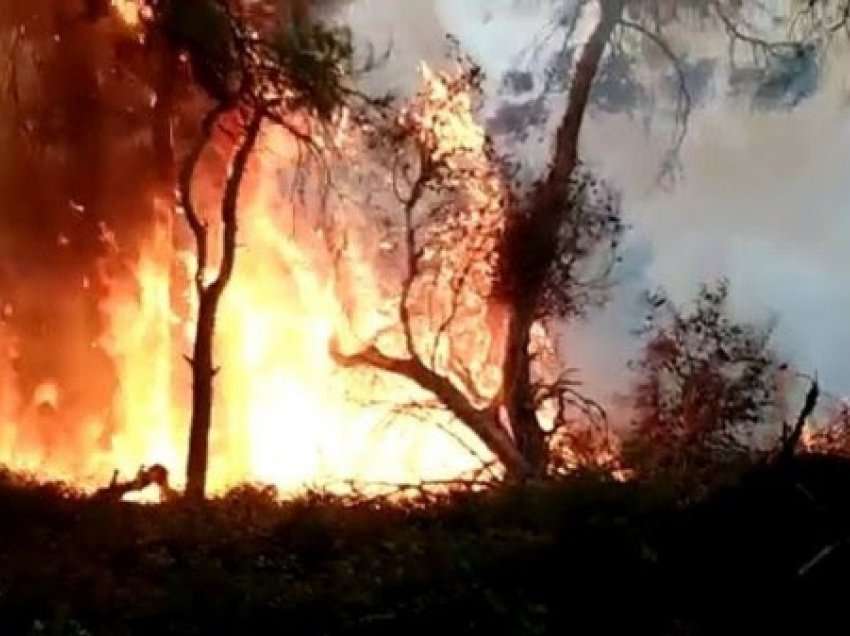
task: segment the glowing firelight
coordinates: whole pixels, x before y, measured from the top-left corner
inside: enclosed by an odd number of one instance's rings
[[[140,20],[140,9],[137,0],[112,0],[111,4],[121,19],[129,26],[136,26]]]
[[[296,151],[283,132],[267,129],[240,201],[239,249],[236,270],[219,312],[215,358],[222,371],[217,375],[208,484],[214,492],[245,481],[272,483],[285,495],[313,486],[337,491],[379,483],[406,483],[451,478],[478,467],[489,455],[466,430],[440,411],[424,418],[401,414],[388,419],[389,407],[362,404],[372,393],[372,376],[338,370],[328,352],[331,338],[350,339],[351,319],[358,323],[358,333],[374,333],[368,324],[381,302],[379,276],[367,262],[354,262],[356,304],[367,309],[353,318],[343,309],[322,240],[292,231],[292,219],[299,216],[281,182],[281,172],[296,164]],[[173,484],[180,488],[185,467],[191,399],[189,369],[182,357],[191,350],[194,302],[190,281],[195,260],[191,251],[175,249],[175,225],[183,221],[161,213],[149,239],[134,261],[122,263],[131,273],[103,275],[108,292],[99,305],[106,327],[96,346],[110,357],[118,383],[109,410],[76,422],[64,409],[62,387],[50,382],[38,387],[32,395],[21,395],[13,367],[15,339],[0,320],[0,344],[8,354],[0,357],[0,462],[89,488],[105,485],[116,468],[127,479],[142,465],[161,463],[171,471]],[[445,129],[468,145],[484,144],[484,136],[474,122],[469,116]],[[411,384],[393,383],[392,401],[403,402],[421,397]],[[425,75],[432,85],[440,79]]]

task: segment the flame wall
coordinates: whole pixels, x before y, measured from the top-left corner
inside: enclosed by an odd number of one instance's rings
[[[194,300],[187,285],[194,262],[181,224],[170,212],[170,196],[158,167],[155,100],[149,87],[150,54],[121,20],[81,21],[82,3],[39,1],[0,8],[0,44],[12,62],[3,73],[12,97],[0,99],[0,131],[7,150],[0,159],[0,309],[0,462],[87,487],[105,483],[115,468],[127,475],[143,464],[163,462],[181,482],[188,434],[189,373],[182,354],[189,352]],[[374,377],[338,372],[326,352],[331,334],[348,326],[321,237],[308,222],[293,227],[292,218],[305,218],[305,210],[293,211],[285,182],[295,157],[285,141],[266,133],[240,205],[240,246],[236,272],[220,311],[216,358],[221,368],[216,387],[210,482],[214,490],[246,480],[271,482],[288,492],[309,485],[340,489],[348,482],[405,482],[453,476],[479,463],[455,438],[441,430],[446,418],[388,420],[388,407],[362,404],[373,399]],[[367,321],[380,301],[380,282],[367,262],[359,262],[347,290],[347,301],[356,303]],[[214,215],[215,163],[222,158],[213,157],[200,199]],[[395,402],[417,396],[410,386],[390,382]]]

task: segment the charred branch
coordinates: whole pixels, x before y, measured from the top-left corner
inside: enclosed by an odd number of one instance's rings
[[[331,345],[330,352],[336,363],[344,368],[366,367],[381,370],[408,379],[432,394],[456,417],[465,425],[469,427],[500,460],[510,474],[516,475],[526,473],[526,462],[499,421],[495,407],[480,409],[473,406],[467,397],[448,379],[428,367],[418,358],[397,358],[386,355],[373,344],[354,354],[346,354],[341,351],[338,343],[334,341]]]
[[[211,428],[214,378],[218,370],[214,367],[214,338],[216,317],[221,296],[232,275],[236,257],[237,211],[240,190],[246,173],[249,158],[258,140],[265,112],[257,107],[250,114],[241,140],[236,150],[225,184],[220,213],[223,232],[221,261],[217,274],[210,284],[204,282],[207,254],[207,227],[190,204],[186,217],[195,236],[198,248],[196,283],[199,304],[193,353],[191,360],[193,395],[187,475],[187,497],[202,499],[205,493],[208,456],[209,433]],[[216,109],[208,116],[202,140],[187,160],[181,190],[190,193],[192,175],[201,153],[211,137],[213,127],[219,116]]]
[[[152,486],[158,487],[161,500],[173,499],[177,494],[169,484],[168,470],[160,464],[155,464],[149,467],[140,467],[134,479],[126,481],[120,481],[116,470],[109,485],[98,490],[94,494],[95,499],[114,501],[119,501],[128,494],[142,491]]]
[[[223,104],[219,104],[206,115],[202,123],[200,135],[182,164],[179,176],[179,202],[185,218],[194,238],[196,245],[196,268],[194,280],[198,294],[204,293],[204,277],[207,265],[208,251],[207,223],[202,218],[196,209],[193,197],[193,186],[198,165],[205,150],[211,142],[217,125],[220,119],[227,111],[228,107]]]
[[[784,441],[777,461],[781,463],[786,463],[792,460],[798,446],[802,437],[803,432],[808,419],[813,413],[817,405],[820,394],[820,388],[817,379],[813,380],[805,399],[804,404],[798,416],[796,423],[789,436]]]

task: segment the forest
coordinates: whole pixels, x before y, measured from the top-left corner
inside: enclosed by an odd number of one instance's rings
[[[846,628],[838,594],[850,551],[850,369],[844,369],[846,224],[850,27],[849,0],[97,0],[8,0],[0,5],[0,512],[0,633],[32,635],[231,634],[469,634],[642,633],[666,635],[784,632],[837,633]]]

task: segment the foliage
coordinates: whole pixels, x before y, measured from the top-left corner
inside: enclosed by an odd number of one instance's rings
[[[176,48],[187,52],[192,65],[196,81],[215,98],[227,101],[238,88],[241,72],[239,64],[236,36],[232,22],[224,4],[214,0],[191,0],[175,1],[164,2],[159,11],[158,19],[164,31]]]
[[[607,182],[599,178],[586,166],[579,163],[570,178],[570,186],[559,229],[559,243],[556,260],[551,264],[540,302],[540,312],[545,315],[566,318],[584,315],[588,308],[601,306],[607,301],[612,269],[619,259],[619,246],[626,228],[622,219],[620,195]]]
[[[756,449],[755,428],[769,421],[777,399],[776,374],[780,365],[769,345],[772,327],[738,323],[728,315],[728,282],[723,281],[702,287],[692,307],[685,311],[675,306],[662,292],[648,296],[650,312],[642,332],[645,342],[641,357],[631,363],[637,377],[632,400],[635,414],[628,461],[640,463],[643,470],[673,469],[685,472],[695,472],[719,460],[728,461],[747,455]]]
[[[347,29],[326,27],[320,24],[313,24],[306,28],[281,30],[277,35],[272,45],[278,64],[288,70],[289,79],[300,96],[292,105],[296,108],[306,107],[314,110],[323,118],[329,118],[346,99],[345,83],[352,70],[351,63],[353,52],[351,34]]]
[[[651,502],[629,489],[593,475],[554,486],[511,489],[483,494],[458,491],[429,498],[427,504],[379,499],[342,499],[316,493],[282,504],[267,490],[244,486],[197,508],[181,503],[150,506],[93,501],[79,495],[53,498],[43,496],[42,486],[12,486],[0,481],[0,512],[15,512],[16,523],[0,528],[0,629],[4,634],[51,633],[135,634],[262,633],[284,630],[290,633],[337,634],[433,633],[434,629],[454,634],[509,633],[523,635],[551,633],[569,617],[559,598],[568,588],[591,598],[596,592],[578,586],[580,580],[602,583],[605,575],[596,569],[602,562],[622,570],[627,581],[653,575],[630,517],[639,518],[644,509],[669,505]],[[576,578],[576,585],[551,585],[549,579],[568,567]],[[571,617],[576,625],[592,625],[596,617]]]
[[[283,106],[283,113],[308,112],[323,120],[331,118],[344,103],[349,94],[346,83],[352,70],[351,63],[353,48],[349,30],[317,24],[289,24],[280,10],[247,12],[238,0],[170,0],[156,4],[155,24],[160,26],[177,49],[186,53],[191,63],[195,79],[212,98],[224,104],[247,98],[266,107]]]
[[[624,52],[621,47],[616,47],[601,67],[592,95],[594,106],[604,112],[633,114],[640,108],[645,108],[649,100],[646,89],[637,80],[635,67],[638,61]]]
[[[0,472],[0,512],[6,520],[0,527],[0,630],[4,634],[113,635],[275,633],[352,635],[411,634],[514,634],[518,636],[576,633],[714,634],[734,624],[750,632],[790,627],[817,633],[817,620],[834,617],[826,603],[814,614],[799,595],[814,596],[833,584],[823,573],[846,568],[847,556],[840,551],[802,576],[797,572],[823,548],[847,534],[848,519],[839,516],[850,475],[847,462],[801,457],[791,479],[767,471],[755,474],[682,509],[663,482],[616,483],[598,474],[578,474],[564,481],[511,487],[484,493],[457,491],[426,500],[344,499],[316,493],[281,503],[270,489],[244,486],[197,507],[183,502],[152,506],[92,500],[62,488]],[[751,601],[754,588],[788,609],[777,613]]]

